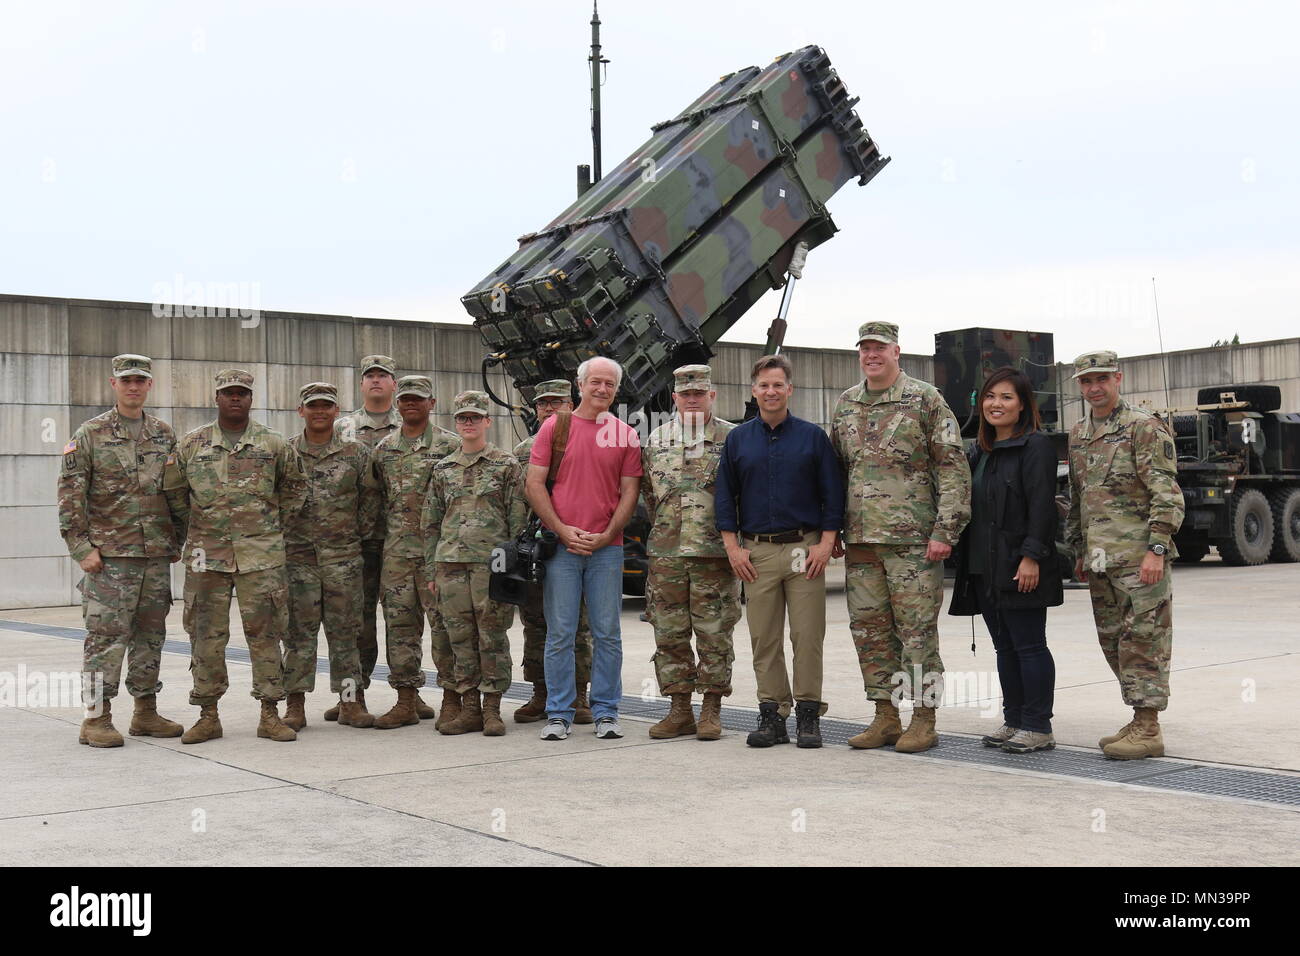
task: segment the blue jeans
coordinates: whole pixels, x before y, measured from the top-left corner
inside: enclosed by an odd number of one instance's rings
[[[1011,727],[1039,733],[1052,733],[1051,721],[1054,696],[1055,671],[1053,658],[1047,645],[1045,632],[1046,608],[1010,609],[990,608],[985,600],[982,604],[982,613],[994,644],[998,673],[1003,695],[1004,723]]]
[[[547,563],[543,587],[547,633],[544,661],[547,695],[546,707],[549,719],[559,717],[572,724],[575,710],[575,658],[574,645],[581,605],[585,598],[589,626],[593,637],[593,656],[591,674],[591,705],[595,721],[605,717],[617,718],[622,691],[621,677],[622,653],[620,624],[624,551],[622,544],[603,547],[587,557],[571,553],[562,546]]]

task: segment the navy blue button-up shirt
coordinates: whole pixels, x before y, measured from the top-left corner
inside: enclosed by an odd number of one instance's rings
[[[715,494],[716,527],[723,531],[770,534],[796,530],[841,530],[844,516],[844,486],[840,467],[828,435],[815,424],[788,414],[785,420],[772,429],[759,416],[736,427],[726,437],[718,469]]]

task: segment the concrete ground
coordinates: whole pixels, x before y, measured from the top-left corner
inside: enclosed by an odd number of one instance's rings
[[[8,770],[0,801],[0,864],[82,864],[89,847],[102,864],[685,864],[824,864],[1293,865],[1300,860],[1300,807],[1244,797],[1211,797],[1042,771],[1029,763],[987,767],[952,759],[980,746],[975,737],[999,726],[998,688],[991,643],[979,622],[972,655],[970,620],[941,615],[940,628],[950,695],[938,718],[944,744],[925,758],[848,748],[751,750],[734,730],[717,742],[649,740],[646,721],[624,716],[624,740],[598,742],[586,726],[558,744],[538,740],[539,725],[510,724],[505,738],[443,737],[429,723],[387,732],[346,728],[319,719],[330,698],[323,676],[309,702],[309,726],[292,745],[257,739],[248,665],[231,662],[232,691],[221,704],[225,737],[200,746],[130,736],[121,749],[97,750],[76,745],[80,709],[33,698],[34,676],[80,669],[80,641],[23,630],[23,624],[80,628],[79,608],[0,611],[0,654],[0,681],[9,680],[0,711],[0,759]],[[1183,761],[1267,770],[1264,782],[1300,775],[1300,726],[1294,689],[1300,681],[1300,565],[1229,568],[1214,559],[1175,572],[1175,639],[1171,705],[1163,720],[1170,768]],[[1049,640],[1057,666],[1055,733],[1063,751],[1077,747],[1086,767],[1115,767],[1096,751],[1096,740],[1129,719],[1096,643],[1086,591],[1073,591],[1049,615]],[[828,601],[824,694],[831,718],[864,723],[870,717],[848,631],[842,590],[833,586]],[[631,599],[623,611],[624,695],[654,697],[653,634]],[[165,653],[159,707],[164,716],[192,724],[186,655]],[[747,630],[742,621],[737,632],[734,707],[756,709]],[[378,685],[369,696],[372,711],[386,710],[396,694]],[[178,603],[169,620],[169,639],[186,641]],[[116,725],[125,732],[130,706],[123,694]],[[511,638],[517,659],[522,639],[517,624]]]

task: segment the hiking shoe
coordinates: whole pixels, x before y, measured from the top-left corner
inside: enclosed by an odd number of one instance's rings
[[[789,743],[789,738],[786,726],[786,719],[779,715],[779,706],[776,702],[764,701],[760,703],[760,710],[757,729],[749,734],[746,741],[748,746],[763,748],[770,747],[776,744]]]
[[[1000,747],[1018,733],[1018,729],[1010,726],[1004,723],[999,729],[990,734],[986,735],[981,738],[984,745],[988,747]]]
[[[819,727],[819,717],[820,701],[798,701],[796,707],[796,726],[797,734],[796,747],[801,748],[819,748],[823,745]]]
[[[1054,736],[1050,733],[1040,733],[1021,729],[1016,731],[1014,735],[1000,746],[1005,752],[1021,754],[1041,750],[1049,750],[1055,747]]]
[[[569,735],[570,731],[569,724],[561,718],[550,718],[540,736],[541,740],[565,740]]]
[[[603,717],[596,721],[595,737],[603,739],[618,739],[622,737],[621,728],[616,718],[612,717]]]

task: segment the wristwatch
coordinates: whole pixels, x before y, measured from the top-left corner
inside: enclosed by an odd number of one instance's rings
[[[1158,556],[1165,556],[1168,552],[1168,548],[1161,544],[1150,544],[1147,550],[1152,553]]]

